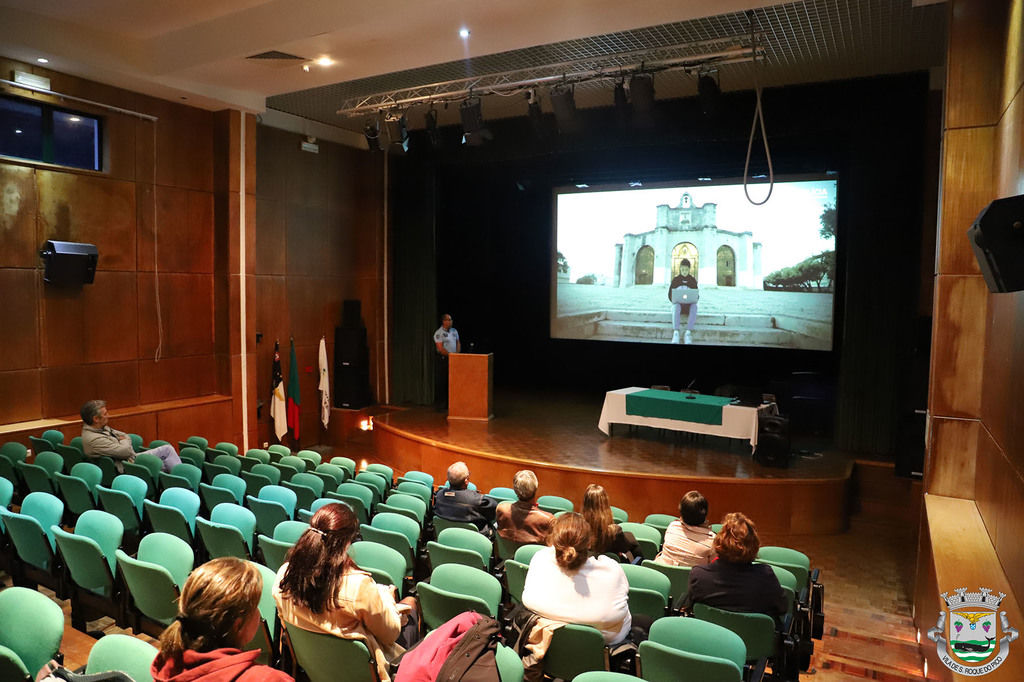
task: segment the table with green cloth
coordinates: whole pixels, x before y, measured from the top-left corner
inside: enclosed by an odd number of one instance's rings
[[[607,391],[598,427],[604,434],[611,435],[611,424],[629,424],[748,440],[753,448],[757,445],[759,411],[771,406],[752,407],[732,404],[732,398],[633,387]]]

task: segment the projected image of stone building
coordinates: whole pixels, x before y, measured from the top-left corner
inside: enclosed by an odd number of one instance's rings
[[[689,193],[683,193],[677,206],[658,205],[655,227],[649,232],[624,235],[623,242],[615,245],[615,288],[650,285],[666,287],[679,272],[680,263],[685,259],[691,263],[691,273],[697,280],[700,287],[733,287],[763,289],[761,258],[762,243],[754,241],[751,231],[735,232],[717,227],[717,204],[709,202],[697,207]]]

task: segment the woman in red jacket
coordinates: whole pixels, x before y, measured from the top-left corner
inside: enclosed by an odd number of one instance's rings
[[[179,599],[179,612],[174,622],[165,629],[160,638],[160,651],[153,662],[151,672],[155,682],[292,682],[293,678],[285,673],[255,662],[261,650],[241,651],[242,647],[252,640],[260,624],[258,605],[262,591],[262,577],[254,565],[231,557],[215,559],[200,566],[189,575]]]

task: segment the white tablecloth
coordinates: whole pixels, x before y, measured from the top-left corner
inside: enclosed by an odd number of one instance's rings
[[[758,410],[773,408],[773,405],[765,405],[759,408],[735,405],[725,405],[722,409],[722,424],[718,425],[670,419],[630,415],[626,413],[626,395],[650,389],[638,387],[631,387],[607,391],[598,427],[604,433],[609,436],[611,424],[629,424],[749,440],[752,447],[756,447],[758,435]]]

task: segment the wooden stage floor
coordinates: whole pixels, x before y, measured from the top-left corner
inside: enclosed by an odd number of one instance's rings
[[[766,467],[751,460],[749,442],[644,428],[615,427],[612,437],[607,437],[596,428],[604,395],[533,393],[505,391],[495,393],[494,418],[491,422],[448,421],[445,414],[427,407],[399,410],[374,417],[374,435],[378,457],[402,470],[415,469],[427,471],[441,481],[448,463],[464,458],[471,468],[472,479],[483,491],[495,486],[510,486],[513,473],[520,468],[534,468],[541,480],[540,494],[559,494],[579,504],[586,484],[597,482],[609,489],[613,504],[628,509],[632,521],[654,512],[675,513],[680,496],[692,487],[702,490],[712,504],[712,515],[742,509],[767,531],[789,533],[837,533],[846,527],[846,494],[854,460],[834,450],[794,457],[789,468]]]

